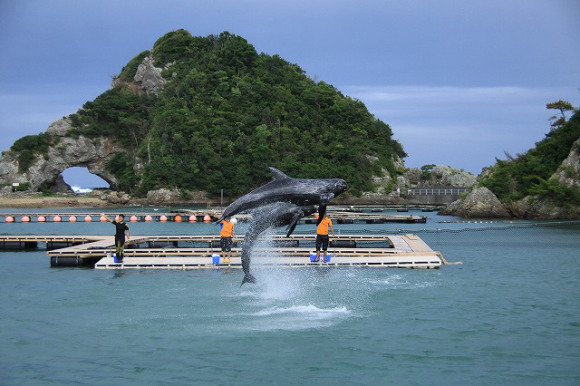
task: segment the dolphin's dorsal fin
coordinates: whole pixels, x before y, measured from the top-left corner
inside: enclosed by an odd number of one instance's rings
[[[269,168],[273,175],[274,179],[275,180],[284,179],[291,178],[276,168],[270,167]]]

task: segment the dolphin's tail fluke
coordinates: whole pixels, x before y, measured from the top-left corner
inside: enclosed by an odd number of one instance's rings
[[[244,285],[242,284],[249,283],[256,283],[257,281],[254,276],[248,273],[248,274],[245,275],[241,284],[240,287]]]

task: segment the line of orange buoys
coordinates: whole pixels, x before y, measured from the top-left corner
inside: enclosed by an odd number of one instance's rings
[[[93,222],[93,218],[97,217],[99,222],[105,222],[108,220],[103,216],[96,216],[86,215],[85,217],[73,215],[66,217],[58,215],[49,216],[40,215],[36,217],[36,222],[44,223],[45,222],[80,222],[81,220],[85,222]],[[171,221],[180,223],[186,221],[190,223],[195,223],[202,219],[206,223],[212,222],[214,220],[211,215],[207,214],[203,217],[194,215],[187,216],[184,218],[181,214],[176,214],[171,219],[171,216],[161,215],[157,218],[159,222],[166,222]],[[150,215],[140,216],[132,215],[128,218],[130,222],[140,222],[138,221],[150,222],[154,222],[154,217]],[[13,223],[17,222],[16,216],[9,215],[4,218],[4,223]],[[28,223],[32,222],[32,216],[24,215],[20,218],[20,222],[24,223]]]

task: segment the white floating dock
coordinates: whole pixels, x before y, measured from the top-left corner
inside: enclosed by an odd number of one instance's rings
[[[395,254],[387,256],[360,255],[358,251],[356,256],[341,255],[337,256],[331,253],[330,262],[310,262],[309,250],[305,250],[303,257],[279,255],[282,251],[271,251],[278,255],[266,258],[252,258],[252,268],[299,267],[309,267],[326,266],[330,267],[349,266],[388,267],[409,268],[438,268],[443,264],[441,259],[436,253],[430,254]],[[188,256],[166,257],[162,256],[154,257],[136,257],[126,256],[121,263],[115,263],[113,257],[104,257],[94,265],[96,269],[178,269],[182,270],[195,269],[238,268],[242,268],[240,257],[232,257],[230,263],[224,263],[220,257],[220,264],[213,264],[213,257],[198,257]],[[262,251],[256,250],[253,255],[259,255]],[[263,251],[266,255],[268,251]]]
[[[216,261],[215,257],[222,254],[219,248],[219,235],[161,235],[159,236],[133,236],[125,249],[125,257],[123,263],[115,263],[113,256],[115,250],[113,236],[19,236],[18,242],[29,242],[40,241],[48,243],[59,241],[69,243],[66,247],[47,251],[53,267],[87,265],[99,269],[194,269],[241,268],[241,251],[240,247],[243,237],[236,236],[230,262]],[[253,252],[252,267],[270,267],[355,266],[421,268],[438,268],[446,263],[440,252],[432,250],[424,241],[414,234],[400,235],[337,235],[332,237],[328,252],[331,258],[326,262],[311,262],[311,254],[315,252],[314,243],[315,235],[294,235],[287,238],[282,235],[274,235],[268,247],[256,247]]]

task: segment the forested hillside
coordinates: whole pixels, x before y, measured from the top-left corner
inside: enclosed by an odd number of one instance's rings
[[[496,160],[496,164],[480,176],[480,184],[490,189],[502,202],[507,203],[519,200],[527,196],[535,196],[549,199],[559,205],[578,204],[580,200],[580,191],[572,186],[563,186],[553,175],[573,149],[574,144],[580,137],[580,114],[577,110],[574,115],[567,121],[560,118],[543,140],[537,142],[535,147],[527,152],[507,160]],[[570,178],[580,180],[580,176],[571,168],[562,171]]]
[[[128,151],[116,155],[108,166],[119,181],[119,189],[139,195],[153,189],[163,187],[205,191],[216,195],[222,188],[229,196],[244,193],[271,179],[267,166],[275,166],[293,177],[312,178],[339,177],[346,179],[353,194],[373,190],[372,177],[386,170],[393,176],[398,172],[393,163],[394,157],[405,157],[402,146],[392,138],[392,132],[388,125],[372,116],[362,102],[345,96],[331,85],[311,80],[299,66],[288,62],[276,55],[259,54],[244,38],[224,32],[218,36],[196,37],[183,29],[166,34],[155,43],[152,50],[143,52],[130,61],[116,77],[112,87],[71,116],[74,127],[69,136],[112,137]],[[133,82],[139,64],[147,57],[152,57],[155,67],[163,68],[162,75],[166,82],[162,90],[156,93],[145,92]]]

